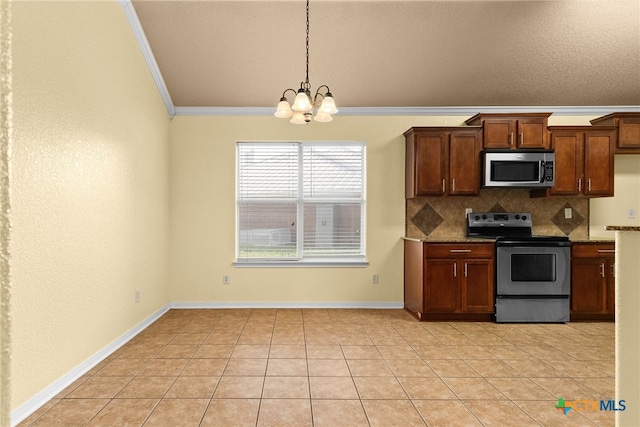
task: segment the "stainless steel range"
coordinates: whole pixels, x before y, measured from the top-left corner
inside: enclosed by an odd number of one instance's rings
[[[467,217],[467,236],[496,239],[496,322],[569,322],[570,303],[570,242],[567,236],[532,236],[531,213],[469,213]]]

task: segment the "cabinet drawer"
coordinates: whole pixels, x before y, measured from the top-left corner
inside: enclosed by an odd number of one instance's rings
[[[579,243],[574,243],[572,246],[572,257],[581,258],[606,257],[614,257],[615,253],[615,246],[613,243],[609,244],[605,243],[592,244],[586,243],[583,244]]]
[[[494,243],[462,243],[458,244],[446,243],[426,243],[425,258],[492,258],[494,253]]]

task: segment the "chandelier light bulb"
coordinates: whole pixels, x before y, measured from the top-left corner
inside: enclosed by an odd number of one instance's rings
[[[314,118],[315,121],[322,122],[329,122],[333,120],[332,116],[329,114],[324,113],[321,111],[319,111]]]
[[[277,109],[275,113],[274,114],[275,117],[282,118],[288,118],[292,116],[293,112],[286,98],[282,98],[277,107]]]
[[[305,91],[301,88],[295,98],[292,108],[293,111],[299,111],[303,112],[310,109],[312,106],[311,102]]]
[[[297,124],[306,124],[305,115],[303,111],[294,111],[290,123]]]
[[[336,107],[335,102],[330,92],[328,92],[325,96],[323,100],[319,110],[323,113],[328,114],[334,114],[338,112],[338,110]]]

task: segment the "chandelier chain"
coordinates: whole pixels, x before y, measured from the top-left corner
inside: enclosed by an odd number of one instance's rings
[[[306,5],[306,84],[309,85],[309,0],[307,0]]]

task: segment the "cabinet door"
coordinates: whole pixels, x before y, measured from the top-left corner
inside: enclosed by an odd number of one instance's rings
[[[613,132],[604,132],[590,131],[585,133],[585,142],[584,146],[585,154],[585,185],[584,194],[594,196],[613,196],[614,190],[614,160],[615,138]]]
[[[451,133],[449,144],[449,174],[450,178],[449,187],[449,194],[456,195],[473,195],[478,194],[480,185],[480,163],[479,159],[480,147],[480,136],[479,131],[474,133]]]
[[[572,264],[571,311],[577,313],[602,313],[605,309],[604,305],[606,297],[606,260],[601,258],[574,258]]]
[[[606,309],[605,311],[609,314],[615,314],[615,265],[614,261],[610,259],[606,264],[606,269],[608,278],[606,286],[607,286],[606,299]]]
[[[506,119],[501,120],[499,119],[484,120],[483,127],[483,148],[510,148],[515,147],[515,134],[514,136],[516,122],[514,120]]]
[[[416,140],[416,196],[440,195],[444,194],[445,188],[445,158],[448,135],[443,132],[430,132],[417,135]]]
[[[462,267],[463,279],[461,290],[462,294],[462,299],[461,303],[462,311],[472,313],[493,313],[495,308],[493,260],[480,260],[466,259],[459,262]]]
[[[459,294],[457,282],[458,267],[455,259],[427,259],[425,265],[425,279],[424,302],[425,312],[455,313],[458,309]]]
[[[618,148],[623,149],[640,149],[640,117],[633,116],[635,117],[625,117],[619,120],[619,132],[617,144]]]
[[[517,120],[517,148],[549,148],[548,132],[546,124],[546,119],[536,118],[527,118]]]
[[[582,187],[583,153],[583,133],[579,132],[563,131],[551,133],[551,146],[555,152],[555,180],[554,185],[549,192],[552,195],[574,195],[578,194]]]

